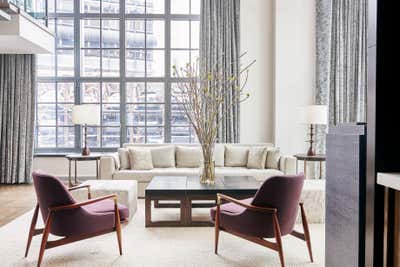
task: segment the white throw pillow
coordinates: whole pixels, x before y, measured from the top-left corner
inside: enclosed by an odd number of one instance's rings
[[[186,168],[194,168],[199,167],[202,159],[202,152],[200,147],[180,146],[176,146],[176,161],[177,167]]]
[[[267,156],[267,148],[265,147],[250,147],[248,155],[247,168],[252,169],[264,169]]]
[[[130,169],[129,148],[118,148],[118,151],[120,163],[120,169]]]
[[[175,148],[174,144],[169,146],[151,148],[152,159],[153,161],[153,166],[156,168],[164,168],[175,167]]]
[[[129,157],[130,161],[131,169],[138,170],[149,170],[153,169],[152,156],[150,149],[137,148],[131,149],[133,148],[129,149]]]
[[[213,159],[216,167],[224,167],[225,148],[225,145],[223,144],[215,144],[214,149]]]
[[[270,148],[269,150],[268,148],[266,163],[266,169],[279,169],[280,151],[280,149],[278,148]]]
[[[243,146],[238,146],[226,145],[225,150],[225,166],[230,167],[246,167],[248,158],[249,147]]]

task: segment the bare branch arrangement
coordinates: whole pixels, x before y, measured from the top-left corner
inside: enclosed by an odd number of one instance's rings
[[[214,146],[217,140],[218,134],[218,126],[222,122],[235,106],[248,99],[250,95],[244,91],[248,80],[250,67],[255,63],[255,59],[237,71],[238,75],[226,76],[226,68],[232,69],[236,61],[226,65],[221,59],[207,72],[202,71],[205,69],[197,59],[194,63],[188,63],[183,67],[173,66],[173,76],[188,81],[183,83],[178,83],[176,87],[172,89],[172,96],[175,101],[182,106],[184,112],[195,132],[202,148],[204,164],[203,173],[201,178],[201,182],[206,183],[213,183],[215,178],[213,158]],[[239,58],[239,60],[247,54],[243,53]]]

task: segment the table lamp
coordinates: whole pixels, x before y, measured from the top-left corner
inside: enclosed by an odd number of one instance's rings
[[[326,105],[312,105],[304,107],[302,114],[303,116],[302,123],[310,124],[310,138],[307,142],[311,143],[307,152],[307,156],[315,156],[315,152],[313,146],[314,142],[314,125],[326,125],[328,122],[328,109]]]
[[[82,125],[84,130],[84,147],[82,151],[82,156],[86,156],[90,155],[90,150],[88,146],[87,145],[87,127],[88,125],[92,126],[99,125],[100,123],[100,108],[98,105],[90,104],[85,104],[83,105],[74,105],[72,109],[72,122],[77,125]]]

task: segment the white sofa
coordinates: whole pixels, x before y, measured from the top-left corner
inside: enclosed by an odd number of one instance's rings
[[[184,147],[199,147],[199,144],[134,144],[128,143],[123,145],[123,149],[119,149],[119,152],[107,154],[101,157],[100,164],[100,179],[129,180],[136,180],[138,183],[138,197],[145,197],[145,188],[154,176],[188,176],[200,174],[200,168],[194,168],[180,167],[179,157],[174,157],[174,166],[164,167],[161,168],[156,166],[148,170],[139,170],[127,168],[126,163],[129,159],[128,153],[124,153],[126,148],[139,148],[158,149],[164,147],[174,147],[174,149],[179,146]],[[245,166],[237,167],[230,167],[226,166],[227,162],[226,154],[227,149],[232,149],[232,147],[246,148],[257,147],[266,147],[269,149],[273,148],[273,145],[269,143],[261,143],[257,144],[217,144],[215,148],[215,156],[221,155],[219,159],[215,158],[216,166],[215,171],[217,176],[253,176],[258,180],[263,181],[274,175],[291,174],[295,174],[296,170],[296,158],[284,156],[280,155],[273,160],[277,160],[275,168],[250,169]],[[153,157],[153,163],[157,164],[154,156]]]

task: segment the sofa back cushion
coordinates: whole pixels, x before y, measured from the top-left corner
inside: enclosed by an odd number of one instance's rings
[[[129,150],[129,156],[131,169],[136,170],[149,170],[153,169],[152,154],[149,148],[132,148],[130,149]]]
[[[280,151],[280,149],[278,148],[269,148],[267,154],[267,156],[265,168],[268,169],[279,169]]]
[[[225,148],[225,166],[230,167],[246,167],[247,165],[249,148],[248,146],[244,146],[226,145]]]
[[[264,169],[267,156],[267,147],[250,147],[248,155],[247,168],[252,169]]]
[[[130,169],[130,165],[129,150],[128,148],[119,148],[118,151],[119,158],[120,164],[120,169]]]
[[[213,159],[216,167],[224,167],[225,159],[225,144],[215,144],[214,149]]]
[[[202,152],[200,147],[194,146],[176,146],[175,153],[176,151],[176,166],[182,168],[196,168],[200,166],[202,158]]]
[[[175,146],[173,145],[168,145],[170,146],[151,147],[152,160],[154,168],[164,168],[175,167]]]

